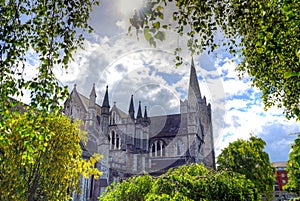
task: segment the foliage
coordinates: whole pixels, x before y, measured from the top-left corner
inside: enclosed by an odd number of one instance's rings
[[[276,105],[284,108],[287,117],[298,117],[300,120],[300,106],[299,102],[300,88],[300,52],[299,45],[300,41],[299,32],[300,23],[299,16],[300,5],[298,0],[225,0],[153,0],[146,3],[145,7],[136,12],[130,21],[132,26],[139,30],[143,30],[145,38],[149,41],[150,44],[155,46],[157,40],[165,40],[164,29],[169,29],[181,34],[187,34],[190,38],[187,44],[192,54],[196,53],[200,53],[204,50],[210,52],[215,50],[219,47],[226,48],[229,52],[239,56],[242,60],[237,69],[243,77],[247,73],[250,77],[254,86],[258,87],[262,92],[262,98],[266,108]],[[165,19],[164,13],[167,13],[167,9],[172,9],[173,24],[168,24],[171,22]],[[181,65],[182,61],[179,53],[180,49],[175,50],[177,65]]]
[[[8,97],[22,95],[25,89],[31,91],[31,106],[39,107],[39,109],[52,109],[57,107],[57,101],[66,97],[68,93],[66,88],[61,87],[54,75],[53,70],[54,66],[59,66],[66,69],[70,60],[72,60],[72,54],[78,47],[82,47],[83,39],[83,32],[93,30],[87,23],[93,5],[100,3],[96,0],[75,0],[71,1],[59,0],[45,1],[35,0],[31,1],[23,0],[8,0],[0,2],[0,11],[1,15],[0,26],[0,103],[0,112],[2,112]],[[28,61],[28,54],[30,53],[38,59],[37,66],[37,74],[30,79],[26,79],[27,74],[24,70]],[[26,70],[36,70],[27,68]]]
[[[288,191],[298,193],[296,194],[300,195],[300,136],[299,134],[297,139],[295,139],[293,146],[292,144],[292,149],[289,155],[289,158],[287,166],[288,176],[288,182],[284,187],[284,189]]]
[[[78,183],[82,174],[86,177],[92,175],[99,176],[100,172],[93,166],[99,158],[98,154],[94,156],[87,161],[81,158],[81,148],[79,143],[81,139],[85,138],[86,134],[81,131],[79,127],[79,122],[71,123],[70,119],[59,113],[45,113],[37,111],[28,111],[21,114],[16,111],[12,113],[8,112],[3,115],[3,120],[4,124],[0,124],[0,200],[6,201],[23,200],[69,200],[70,192],[76,191],[79,192]]]
[[[273,190],[273,186],[275,181],[275,169],[271,165],[268,154],[262,150],[266,144],[261,138],[254,137],[252,136],[248,141],[240,139],[229,144],[227,148],[223,149],[221,153],[218,157],[217,163],[218,165],[218,170],[226,170],[236,172],[245,175],[247,179],[251,180],[255,185],[259,192],[267,194]]]
[[[0,2],[0,11],[1,15],[0,26],[0,200],[68,200],[68,192],[76,190],[81,173],[85,176],[92,174],[96,176],[100,174],[98,170],[91,168],[99,157],[91,157],[89,161],[81,160],[81,148],[79,144],[82,134],[76,122],[72,123],[58,112],[60,108],[59,101],[65,98],[68,94],[67,88],[60,85],[53,72],[54,66],[68,69],[68,64],[72,59],[72,53],[82,46],[85,33],[93,30],[87,23],[93,6],[99,4],[99,0],[75,0],[69,1],[61,0],[49,1],[31,0],[7,0]],[[11,97],[23,96],[24,91],[30,94],[30,109],[17,102],[12,101]],[[34,69],[28,68],[29,55],[37,60]],[[37,70],[36,74],[32,75],[29,71]],[[21,109],[23,113],[16,111]]]
[[[152,201],[156,200],[167,201],[185,201],[200,200],[204,201],[213,200],[220,200],[224,201],[228,200],[260,200],[260,195],[252,182],[248,180],[244,176],[237,173],[226,171],[215,172],[215,171],[206,169],[204,166],[197,164],[192,164],[188,166],[181,166],[175,169],[171,169],[166,173],[156,178],[154,178],[149,175],[138,176],[130,178],[120,183],[110,186],[104,194],[100,198],[101,201],[123,200],[124,201],[135,200],[144,201]]]

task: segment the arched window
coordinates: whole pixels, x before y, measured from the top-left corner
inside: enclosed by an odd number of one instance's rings
[[[162,144],[162,156],[165,156],[166,154],[165,150],[165,146],[166,145]]]
[[[111,133],[111,149],[114,149],[115,147],[115,133],[113,130]]]
[[[177,155],[182,155],[183,149],[183,144],[182,140],[179,139],[177,142]]]
[[[112,123],[113,125],[116,124],[116,112],[114,110],[112,113]]]
[[[158,157],[161,156],[161,142],[159,141],[157,141],[157,155]]]
[[[161,140],[157,140],[152,143],[150,149],[151,147],[150,151],[151,151],[150,153],[152,157],[158,157],[165,156],[166,154],[165,147],[165,143]]]
[[[120,139],[118,134],[116,134],[116,149],[119,149],[120,147]]]
[[[151,149],[151,156],[155,156],[156,149],[155,144],[156,143],[153,143]]]

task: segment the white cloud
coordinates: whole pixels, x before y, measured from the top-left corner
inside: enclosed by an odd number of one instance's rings
[[[189,79],[190,55],[185,47],[186,37],[178,37],[175,33],[167,32],[167,41],[157,43],[157,48],[151,48],[141,35],[140,40],[135,37],[129,37],[126,32],[129,24],[128,18],[134,7],[139,8],[140,0],[123,0],[119,2],[111,1],[103,1],[99,8],[92,14],[91,23],[95,27],[96,33],[91,40],[85,42],[85,50],[79,51],[75,56],[75,62],[71,63],[68,75],[58,70],[57,74],[60,80],[71,87],[76,81],[79,90],[88,96],[93,83],[96,83],[98,98],[98,103],[102,103],[105,87],[109,84],[110,102],[116,101],[118,106],[126,112],[129,105],[130,95],[134,94],[136,108],[140,99],[143,106],[147,104],[150,115],[169,114],[179,111],[179,99],[186,98]],[[217,154],[232,141],[241,138],[245,139],[249,138],[251,132],[263,138],[267,143],[266,149],[269,153],[272,160],[286,160],[288,147],[294,137],[287,137],[290,131],[299,131],[299,126],[293,121],[287,121],[280,110],[273,108],[265,112],[257,89],[251,87],[247,79],[241,80],[237,79],[236,62],[229,58],[214,59],[205,54],[194,58],[197,69],[198,76],[203,78],[200,82],[201,93],[207,97],[208,102],[212,102],[213,114],[213,122],[216,150]],[[174,57],[173,53],[174,47],[183,47],[184,65],[176,69],[173,61]],[[277,158],[276,146],[284,147]]]

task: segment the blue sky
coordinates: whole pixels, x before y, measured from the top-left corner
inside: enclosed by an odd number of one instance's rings
[[[76,53],[75,58],[67,72],[58,68],[55,71],[60,81],[71,90],[76,82],[78,91],[88,96],[94,82],[96,85],[97,95],[97,101],[100,105],[103,99],[105,87],[109,85],[109,94],[111,105],[115,102],[119,108],[127,112],[131,94],[134,94],[135,103],[137,107],[139,100],[148,107],[148,115],[158,115],[178,113],[180,100],[185,99],[187,95],[191,57],[185,46],[187,37],[180,37],[174,32],[167,32],[167,41],[157,44],[157,48],[151,48],[141,35],[139,40],[127,35],[129,23],[129,18],[132,14],[134,9],[141,7],[142,0],[122,0],[114,1],[102,0],[100,6],[94,9],[90,21],[95,30],[94,34],[90,35],[85,42],[85,50],[80,50]],[[213,125],[216,150],[217,154],[231,142],[239,138],[246,139],[252,134],[263,138],[267,143],[266,150],[269,154],[272,161],[284,161],[288,159],[289,147],[296,135],[289,134],[300,131],[299,124],[292,120],[288,121],[282,114],[281,110],[274,108],[264,111],[259,90],[250,86],[249,79],[239,80],[234,70],[240,58],[233,58],[228,54],[219,54],[215,57],[205,54],[194,57],[201,91],[212,105],[213,113]],[[175,68],[173,50],[177,47],[182,47],[184,63],[181,67]],[[28,66],[34,66],[35,61],[33,55]],[[168,21],[168,14],[172,10],[167,10],[165,15]]]

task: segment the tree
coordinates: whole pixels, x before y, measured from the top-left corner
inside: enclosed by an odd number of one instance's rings
[[[135,14],[130,21],[133,27],[139,30],[143,30],[144,35],[151,45],[156,45],[156,40],[165,40],[164,29],[169,29],[175,31],[181,35],[185,33],[191,38],[187,44],[192,54],[196,53],[200,53],[205,50],[209,52],[225,47],[229,52],[239,56],[242,60],[238,65],[237,69],[241,76],[248,74],[254,86],[258,87],[262,92],[262,99],[266,108],[276,105],[283,108],[287,118],[296,117],[300,120],[300,78],[299,74],[300,64],[300,51],[299,47],[300,39],[299,33],[300,21],[299,16],[300,5],[298,0],[247,0],[243,1],[237,0],[209,0],[205,1],[193,0],[189,1],[181,0],[158,0],[154,1],[148,1],[145,7]],[[164,21],[164,10],[167,10],[172,5],[176,5],[170,8],[175,8],[172,13],[174,25],[169,24],[169,21]],[[182,60],[179,53],[181,49],[176,49],[175,53],[178,65],[182,64]],[[224,34],[220,37],[220,33]]]
[[[67,88],[60,85],[53,72],[54,66],[67,69],[69,61],[73,60],[72,53],[82,46],[85,33],[93,30],[87,23],[93,6],[99,4],[99,0],[74,0],[70,1],[60,0],[44,1],[34,0],[30,1],[22,0],[8,0],[0,2],[0,11],[1,15],[0,26],[0,200],[68,200],[68,193],[78,189],[78,182],[81,174],[88,176],[92,174],[96,176],[100,174],[98,170],[92,168],[94,163],[98,160],[98,156],[92,157],[87,161],[81,159],[81,148],[79,144],[82,134],[76,122],[72,123],[70,119],[62,116],[59,112],[61,108],[59,101],[67,97],[68,93]],[[28,59],[29,52],[38,60],[37,74],[32,77],[26,78]],[[22,96],[25,90],[30,94],[31,101],[28,108],[19,102],[11,99],[11,97]]]
[[[221,154],[218,157],[217,163],[218,165],[218,170],[226,170],[236,172],[245,175],[247,179],[251,180],[260,193],[265,193],[266,195],[273,190],[273,186],[275,181],[275,169],[271,166],[268,154],[265,152],[263,150],[266,144],[261,138],[251,136],[249,140],[244,140],[240,139],[229,144],[229,146],[222,150]]]
[[[187,200],[185,201],[200,200],[204,201],[207,200],[220,200],[224,201],[228,200],[260,200],[260,195],[252,182],[246,179],[245,176],[233,172],[225,171],[216,172],[208,169],[201,165],[197,164],[192,164],[188,166],[181,166],[170,170],[166,173],[156,178],[154,178],[149,175],[138,176],[130,178],[120,183],[108,187],[105,193],[100,198],[101,201],[123,200],[124,201],[135,200],[146,201],[167,200],[178,201]]]
[[[299,134],[297,139],[295,139],[293,146],[292,144],[292,149],[289,155],[289,158],[287,166],[288,176],[288,182],[284,187],[284,189],[290,192],[294,192],[300,195],[300,136]]]
[[[82,151],[79,142],[86,138],[86,134],[80,130],[78,121],[71,123],[69,118],[59,113],[44,113],[39,111],[31,112],[18,113],[20,112],[6,113],[3,117],[4,125],[1,125],[0,148],[0,200],[6,201],[23,200],[69,200],[72,192],[80,193],[78,183],[82,174],[86,177],[93,175],[96,177],[100,175],[98,169],[94,168],[94,164],[99,160],[99,156],[95,155],[87,161],[81,158]]]
[[[53,68],[56,66],[67,69],[69,61],[73,59],[72,54],[78,47],[82,47],[84,37],[84,33],[92,31],[92,28],[87,23],[93,5],[99,4],[99,0],[75,0],[71,1],[59,0],[53,0],[43,1],[35,0],[31,1],[21,0],[8,0],[0,2],[0,11],[1,15],[0,26],[0,104],[0,112],[3,112],[8,102],[8,97],[22,95],[25,89],[31,92],[31,107],[36,107],[47,110],[56,108],[58,101],[64,99],[68,94],[66,86],[65,89],[60,85],[53,72]],[[28,54],[29,52],[36,57],[38,66],[36,75],[29,79],[26,79],[26,70],[30,70],[26,67],[28,60]]]

